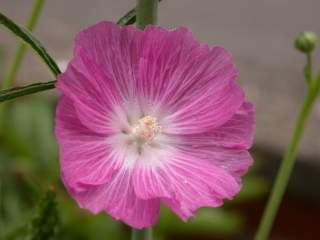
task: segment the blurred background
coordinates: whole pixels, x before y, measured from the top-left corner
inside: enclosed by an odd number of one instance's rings
[[[197,217],[184,224],[166,209],[162,209],[160,218],[155,230],[156,240],[200,239],[251,239],[258,223],[268,194],[282,155],[289,141],[296,117],[304,96],[306,87],[303,77],[304,56],[293,49],[293,41],[300,31],[311,30],[320,35],[320,0],[251,0],[225,1],[207,0],[196,1],[188,0],[163,0],[159,5],[159,25],[171,28],[182,25],[190,28],[198,39],[211,45],[222,45],[232,53],[241,73],[238,80],[245,89],[249,100],[255,103],[257,111],[257,125],[253,153],[256,162],[244,180],[243,190],[235,200],[227,202],[223,208],[215,209],[201,209]],[[84,240],[113,239],[128,239],[129,229],[119,222],[115,222],[105,214],[94,216],[83,210],[79,209],[75,202],[67,195],[59,179],[58,153],[53,131],[54,111],[58,95],[55,89],[39,94],[20,98],[7,104],[4,114],[0,121],[0,239],[24,239],[40,231],[43,237],[29,239],[50,239],[47,235],[56,236],[52,239]],[[285,197],[277,217],[270,239],[320,239],[320,149],[320,102],[318,98],[299,151],[298,160]],[[136,4],[133,0],[57,0],[46,1],[34,34],[45,46],[63,70],[72,56],[73,38],[78,31],[99,21],[106,20],[116,21]],[[47,68],[32,51],[28,51],[24,62],[17,77],[17,85],[34,82],[54,80]],[[4,29],[0,27],[0,81],[5,77],[11,64],[18,40]],[[0,0],[0,11],[21,24],[25,24],[34,3],[34,0]],[[316,49],[314,65],[320,69],[320,50]]]

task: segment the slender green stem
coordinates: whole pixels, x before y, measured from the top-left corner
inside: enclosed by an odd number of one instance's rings
[[[158,0],[137,0],[136,13],[137,17],[136,22],[138,28],[143,29],[146,28],[144,27],[150,24],[156,24],[157,22],[157,12]]]
[[[132,228],[132,233],[131,240],[151,240],[152,238],[152,229],[150,228],[148,228],[140,230]]]
[[[120,18],[117,22],[118,25],[127,25],[132,24],[136,22],[136,8],[134,8],[132,9],[126,13],[123,17]],[[160,2],[163,0],[158,0],[158,2]]]
[[[310,83],[312,79],[312,59],[311,52],[310,52],[306,54],[307,61],[304,71],[305,78],[308,84],[310,84]]]
[[[158,0],[137,0],[136,13],[136,22],[138,28],[143,29],[148,25],[151,24],[156,24],[157,20],[157,10]],[[132,236],[131,240],[151,240],[152,238],[152,228],[148,228],[142,229],[141,230],[132,228]]]
[[[121,26],[132,24],[136,21],[136,9],[134,8],[132,9],[125,14],[124,16],[120,18],[117,22],[118,25],[123,25]]]
[[[8,101],[9,100],[26,95],[32,94],[38,92],[48,90],[55,88],[55,85],[56,81],[51,81],[49,82],[44,82],[31,84],[26,86],[22,86],[8,89],[9,90],[4,90],[0,91],[0,102]]]
[[[16,79],[16,76],[21,65],[23,61],[23,59],[25,55],[27,45],[24,43],[20,43],[18,47],[17,48],[14,59],[12,63],[9,71],[2,84],[2,89],[4,89],[13,86]],[[26,29],[27,29],[31,32],[32,32],[36,24],[38,19],[41,12],[42,7],[44,3],[44,0],[35,0],[35,3],[29,19],[26,25]]]
[[[310,81],[309,89],[300,113],[298,117],[295,129],[289,146],[282,162],[279,170],[270,196],[257,232],[254,239],[257,240],[267,240],[275,218],[277,212],[286,189],[294,165],[299,144],[303,135],[306,123],[308,119],[319,90],[320,80],[320,76],[314,81]]]

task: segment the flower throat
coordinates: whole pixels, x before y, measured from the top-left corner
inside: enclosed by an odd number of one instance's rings
[[[141,118],[140,118],[136,124],[134,124],[131,130],[131,135],[136,142],[140,145],[147,144],[145,143],[150,143],[157,135],[161,130],[161,127],[158,122],[156,118],[155,118],[148,115]]]

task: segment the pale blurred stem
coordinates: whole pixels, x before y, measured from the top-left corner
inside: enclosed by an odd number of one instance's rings
[[[140,230],[132,228],[132,236],[131,240],[151,240],[152,238],[152,229],[150,228],[148,228]]]
[[[156,24],[157,20],[157,10],[158,0],[137,0],[136,11],[136,24],[138,28],[143,29],[144,29],[147,25]],[[139,230],[139,229],[132,228],[132,233],[131,240],[151,240],[152,238],[152,228],[147,228]]]
[[[136,24],[140,29],[144,29],[146,25],[155,24],[157,23],[157,12],[158,0],[137,0],[136,11],[137,19]]]
[[[279,170],[273,187],[268,201],[259,226],[254,239],[257,240],[267,240],[273,224],[275,218],[290,178],[294,165],[299,144],[301,140],[307,121],[309,117],[316,98],[319,92],[320,84],[320,75],[315,79],[311,79],[311,75],[308,75],[309,79],[306,79],[308,83],[308,91],[301,110],[298,116],[295,129],[289,146],[282,162]],[[311,65],[311,59],[309,59],[310,63]]]
[[[312,79],[312,58],[311,53],[307,53],[306,56],[307,63],[306,64],[304,71],[305,77],[305,79],[309,85]]]
[[[23,61],[25,54],[27,45],[23,43],[20,43],[16,50],[15,56],[10,68],[10,69],[4,80],[2,85],[2,89],[5,89],[10,87],[14,85],[18,71]],[[31,15],[27,22],[26,27],[28,30],[32,32],[37,22],[42,9],[43,3],[44,5],[44,0],[35,0],[35,1]]]
[[[2,89],[6,89],[11,87],[15,84],[16,78],[18,71],[20,68],[24,58],[26,50],[27,45],[21,42],[18,46],[15,53],[14,59],[11,65],[8,73],[2,83],[1,88]],[[32,31],[36,25],[37,22],[41,12],[43,4],[44,4],[44,0],[35,0],[35,1],[30,17],[27,22],[26,27],[28,30],[32,32]],[[2,126],[3,116],[4,111],[6,104],[4,103],[0,105],[0,126]]]

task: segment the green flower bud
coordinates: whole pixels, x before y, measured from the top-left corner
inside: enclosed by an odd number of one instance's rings
[[[316,45],[317,40],[317,35],[313,32],[301,32],[298,36],[295,41],[295,47],[299,50],[304,53],[308,53],[312,52]]]

